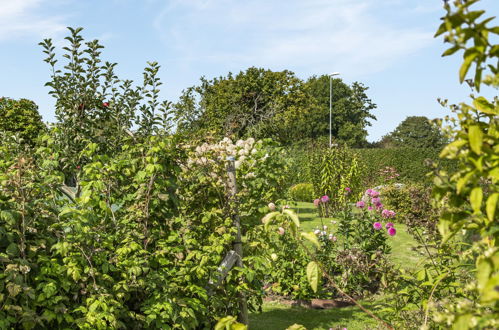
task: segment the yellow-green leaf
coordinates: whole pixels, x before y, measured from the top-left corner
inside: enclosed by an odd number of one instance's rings
[[[468,71],[473,61],[479,54],[478,52],[470,52],[469,54],[465,54],[464,61],[459,71],[459,78],[461,83],[464,81],[466,74]]]
[[[470,194],[470,199],[471,205],[475,213],[479,213],[481,209],[481,206],[483,198],[483,192],[481,187],[477,187],[473,188]]]
[[[296,213],[289,209],[284,209],[283,213],[285,214],[293,221],[297,228],[301,227],[300,226],[300,223],[299,218]]]
[[[499,299],[499,290],[496,289],[499,285],[499,274],[496,273],[496,274],[491,277],[487,282],[485,286],[481,292],[481,301],[484,303],[493,303],[498,301]]]
[[[288,330],[308,330],[303,325],[297,324],[296,323],[292,325],[285,329]]]
[[[316,235],[312,232],[304,232],[300,234],[306,239],[312,243],[318,248],[320,248],[320,244],[318,240]]]
[[[264,216],[261,221],[264,225],[266,231],[268,228],[268,226],[273,218],[274,218],[281,213],[280,212],[274,211],[275,212],[271,212]]]
[[[479,126],[477,125],[473,125],[469,127],[468,133],[470,144],[470,146],[473,152],[477,154],[481,154],[482,149],[483,137],[483,133]]]
[[[498,112],[494,107],[488,100],[483,97],[479,96],[481,97],[478,97],[473,100],[473,104],[477,110],[483,113],[487,114],[491,114],[493,115],[498,114]]]
[[[318,291],[318,287],[321,276],[320,268],[319,267],[317,263],[313,261],[311,261],[307,266],[306,271],[307,279],[313,291],[316,292]]]
[[[496,209],[499,198],[499,193],[492,193],[488,198],[486,204],[486,212],[489,222],[492,222],[494,219]]]

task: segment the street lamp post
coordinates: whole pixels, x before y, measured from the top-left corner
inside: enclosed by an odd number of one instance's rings
[[[332,80],[333,76],[336,76],[340,74],[339,72],[334,72],[330,74],[329,73],[330,81],[330,104],[329,124],[329,146],[331,149],[332,145]]]

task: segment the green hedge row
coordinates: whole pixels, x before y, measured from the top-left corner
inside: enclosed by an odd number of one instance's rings
[[[372,187],[390,182],[394,182],[427,184],[431,183],[431,178],[427,177],[427,173],[431,170],[426,161],[427,159],[437,163],[440,168],[447,171],[456,171],[457,163],[451,160],[445,160],[439,159],[440,149],[406,148],[389,148],[385,149],[377,148],[374,149],[352,149],[359,155],[359,163],[365,170],[365,174],[363,180],[363,185]],[[304,182],[312,182],[310,161],[313,160],[312,153],[320,153],[322,148],[304,147],[299,148],[293,147],[287,150],[287,155],[289,161],[288,174],[288,184],[291,185]],[[398,174],[396,180],[387,179],[395,173]],[[388,167],[393,168],[394,172],[384,172]]]
[[[397,182],[426,184],[432,181],[426,174],[432,170],[427,163],[427,159],[435,162],[443,169],[449,171],[454,171],[457,165],[454,161],[439,159],[440,149],[404,148],[391,148],[387,149],[355,149],[358,154],[361,161],[367,168],[366,175],[366,184],[371,185],[386,184],[387,178],[392,174],[383,172],[388,167],[394,168],[397,175],[398,173]]]

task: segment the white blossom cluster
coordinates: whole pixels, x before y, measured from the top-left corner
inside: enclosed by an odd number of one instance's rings
[[[262,145],[262,141],[257,141],[253,138],[249,138],[245,140],[238,140],[235,144],[231,139],[227,137],[215,144],[205,143],[196,147],[188,159],[186,164],[182,167],[184,171],[189,171],[195,168],[204,167],[207,171],[209,176],[215,181],[221,185],[223,182],[221,177],[225,177],[227,159],[230,155],[235,158],[235,165],[236,169],[244,168],[246,173],[244,176],[245,179],[250,179],[256,177],[255,173],[252,171],[259,161],[263,161],[268,157],[268,153],[262,157],[257,157],[257,151]]]

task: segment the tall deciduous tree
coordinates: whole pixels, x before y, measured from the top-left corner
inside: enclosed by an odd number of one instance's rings
[[[241,137],[250,136],[260,138],[269,137],[284,143],[291,143],[309,139],[316,139],[329,134],[329,81],[327,76],[313,77],[305,82],[287,70],[279,72],[252,67],[234,76],[231,72],[227,76],[208,80],[201,77],[201,84],[185,90],[179,101],[174,107],[178,130],[203,137],[210,134],[216,137],[229,136]],[[334,138],[350,144],[358,144],[364,142],[366,135],[365,126],[369,124],[368,119],[374,117],[368,112],[376,107],[364,92],[367,88],[356,82],[350,87],[337,78],[334,82],[333,127]]]
[[[446,140],[443,134],[439,128],[431,123],[431,122],[426,116],[409,116],[397,126],[397,127],[389,136],[391,143],[394,147],[428,148],[440,148],[445,144]]]
[[[365,144],[367,135],[366,127],[371,125],[369,120],[377,118],[370,112],[377,107],[366,94],[367,88],[362,83],[354,82],[350,87],[339,78],[332,80],[332,134],[336,139],[349,145],[356,146]],[[313,76],[306,81],[306,86],[309,94],[316,102],[319,107],[318,112],[314,115],[313,120],[314,131],[312,137],[326,136],[329,135],[329,117],[330,95],[330,77],[326,75],[320,76]]]

